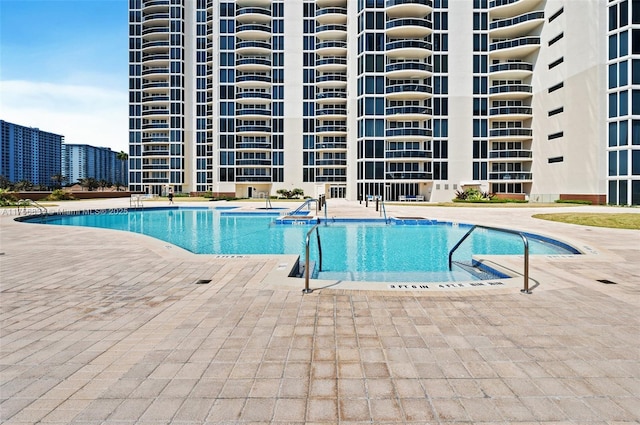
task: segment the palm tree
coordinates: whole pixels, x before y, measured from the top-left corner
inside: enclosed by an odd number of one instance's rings
[[[128,159],[129,155],[125,152],[123,151],[118,152],[116,155],[117,160],[121,161],[121,171],[120,178],[125,180],[124,181],[124,185],[125,184],[127,183],[127,179],[125,175],[124,167],[125,163]]]
[[[80,185],[83,187],[88,189],[88,191],[92,191],[98,187],[98,184],[95,178],[89,177],[85,178],[83,178],[79,180]]]
[[[67,178],[63,175],[59,173],[58,173],[51,176],[51,180],[55,183],[55,188],[61,188],[64,181],[67,181]]]
[[[16,182],[14,186],[14,190],[17,191],[29,191],[33,189],[33,183],[28,180],[24,179],[23,180]]]

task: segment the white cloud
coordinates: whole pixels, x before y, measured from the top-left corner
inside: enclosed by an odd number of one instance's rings
[[[40,130],[63,135],[66,143],[78,143],[108,147],[116,151],[128,151],[128,92],[89,86],[15,80],[0,81],[0,119],[20,125],[39,128]]]

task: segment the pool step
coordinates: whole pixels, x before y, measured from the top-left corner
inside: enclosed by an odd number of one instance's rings
[[[452,261],[452,263],[464,270],[468,273],[481,280],[487,280],[496,278],[496,275],[491,273],[476,266],[473,262],[457,261]]]

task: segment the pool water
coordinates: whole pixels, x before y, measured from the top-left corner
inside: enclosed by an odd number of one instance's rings
[[[470,226],[439,222],[427,225],[399,225],[368,221],[347,221],[332,223],[324,223],[318,228],[322,245],[323,269],[315,274],[317,278],[361,281],[404,282],[420,282],[473,280],[482,278],[457,268],[448,270],[448,252],[468,230]],[[291,224],[275,224],[280,212],[243,213],[205,208],[175,208],[132,210],[119,214],[52,215],[39,222],[50,224],[99,227],[141,233],[173,244],[197,254],[297,254],[304,260],[306,234],[315,223]],[[519,255],[523,253],[522,239],[517,235],[478,229],[457,249],[454,261],[470,262],[473,254],[502,254]],[[529,254],[576,254],[569,247],[559,246],[529,234]],[[310,242],[310,261],[317,261],[318,253],[315,232]]]

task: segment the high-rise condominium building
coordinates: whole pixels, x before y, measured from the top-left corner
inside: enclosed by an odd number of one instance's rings
[[[0,175],[12,183],[27,181],[36,186],[50,187],[56,185],[52,177],[61,173],[61,147],[64,141],[64,136],[48,132],[35,128],[20,125],[0,120]]]
[[[84,178],[93,178],[97,180],[103,180],[115,184],[126,185],[126,179],[127,161],[123,159],[118,159],[118,153],[106,147],[97,147],[85,144],[62,144],[62,174],[67,178],[66,182],[73,184]]]
[[[130,190],[163,193],[170,188],[178,192],[210,192],[245,197],[270,196],[280,189],[302,188],[306,195],[357,199],[376,194],[388,200],[421,199],[439,201],[452,199],[457,191],[472,187],[506,197],[545,201],[574,198],[618,204],[640,204],[640,88],[633,90],[640,53],[640,9],[638,0],[237,0],[130,0]]]

